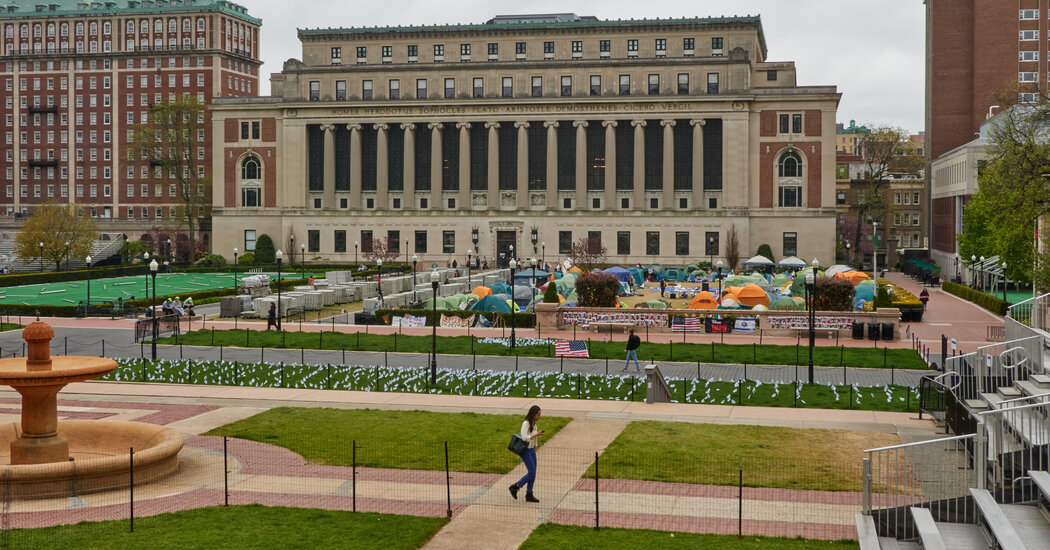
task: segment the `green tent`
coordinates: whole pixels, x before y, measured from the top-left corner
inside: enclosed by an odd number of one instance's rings
[[[507,301],[496,297],[492,295],[489,295],[474,303],[469,309],[473,311],[500,312],[511,313],[511,308]]]
[[[804,302],[797,301],[789,297],[781,297],[768,308],[774,311],[795,311],[804,310],[805,306]]]
[[[436,308],[442,310],[455,309],[459,309],[456,307],[451,307],[446,297],[436,297],[437,303]],[[431,310],[435,308],[434,302],[435,298],[431,298],[425,302],[425,309],[429,309]]]

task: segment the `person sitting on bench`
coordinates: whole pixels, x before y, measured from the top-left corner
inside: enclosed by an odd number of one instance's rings
[[[169,299],[165,299],[162,305],[162,315],[173,315],[174,311],[172,303]]]
[[[185,310],[179,297],[176,297],[172,303],[172,309],[180,315],[180,316],[185,315]]]

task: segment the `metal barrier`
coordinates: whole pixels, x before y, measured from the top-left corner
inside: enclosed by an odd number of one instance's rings
[[[988,488],[1000,503],[1026,502],[1038,498],[1039,492],[1028,476],[1028,470],[1046,470],[1050,464],[1047,453],[1050,446],[1050,422],[1048,418],[1050,403],[1044,402],[1026,403],[1022,400],[1013,400],[1007,407],[978,413],[980,427],[978,432],[982,437],[978,439],[984,446],[989,465],[988,478]],[[1032,399],[1045,395],[1026,398]]]
[[[998,387],[1012,386],[1016,381],[1027,380],[1031,374],[1040,374],[1044,372],[1042,347],[1044,340],[1042,336],[1038,335],[980,347],[976,352],[947,358],[944,362],[944,373],[955,373],[958,377],[958,383],[952,388],[958,400],[979,399],[981,393],[994,393]]]
[[[180,316],[172,314],[158,317],[156,320],[157,332],[158,337],[171,335],[180,333]],[[148,341],[152,340],[152,334],[154,323],[154,318],[141,319],[136,321],[134,339],[136,343],[143,341]]]

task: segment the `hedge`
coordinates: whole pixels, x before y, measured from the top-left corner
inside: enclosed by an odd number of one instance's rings
[[[412,315],[418,317],[427,317],[427,326],[434,326],[435,320],[440,323],[440,315],[453,316],[461,318],[465,318],[475,314],[482,315],[491,320],[498,318],[504,319],[504,323],[509,327],[511,322],[511,313],[464,310],[440,310],[435,311],[431,309],[396,309],[382,308],[375,311],[376,319],[381,319],[384,324],[389,324],[392,316]],[[535,313],[514,313],[514,325],[518,328],[531,328],[535,326]]]
[[[33,273],[19,273],[4,275],[0,275],[0,287],[7,287],[34,284],[43,284],[61,282],[87,280],[89,271],[84,269],[69,271]],[[129,266],[113,266],[91,269],[91,279],[120,277],[144,274],[148,272],[148,266],[144,264]]]
[[[996,314],[1005,316],[1007,314],[1009,303],[999,298],[963,285],[946,281],[942,283],[942,289],[954,295],[976,304]]]

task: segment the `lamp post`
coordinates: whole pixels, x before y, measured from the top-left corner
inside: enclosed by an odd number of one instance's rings
[[[158,263],[154,258],[149,265],[150,273],[153,283],[152,306],[151,304],[152,318],[152,331],[151,354],[151,360],[157,361],[157,350],[158,326],[158,316],[156,310],[156,278],[158,270]],[[90,261],[90,257],[87,259]]]
[[[416,271],[418,259],[418,255],[413,255],[412,259],[413,279],[413,302],[417,301],[416,300]]]
[[[509,263],[511,275],[511,286],[512,290],[511,295],[511,330],[510,349],[513,353],[515,349],[516,334],[515,331],[515,313],[516,305],[513,299],[513,286],[515,271],[518,265],[515,259],[512,258]]]
[[[66,241],[65,246],[66,246],[65,251],[65,256],[66,270],[68,271],[70,270],[69,261],[69,254],[71,245],[71,241]]]
[[[475,250],[480,254],[478,247],[479,237],[479,230],[477,226],[472,227],[471,234],[471,241],[473,244]]]
[[[511,260],[515,260],[514,245],[512,244],[510,245],[509,246],[509,255]],[[513,282],[513,278],[512,276],[512,280]]]
[[[815,331],[814,327],[815,321],[815,268],[806,272],[805,278],[806,294],[809,318],[809,348],[808,371],[808,377],[810,385],[814,383],[814,374],[813,351],[815,340]]]
[[[150,287],[150,280],[149,273],[147,270],[146,276],[145,297],[148,299],[150,295],[149,293]],[[150,258],[150,254],[146,251],[143,256],[144,256],[144,261],[148,261]]]
[[[717,263],[717,270],[718,290],[718,294],[717,299],[720,304],[722,289],[722,275],[723,261],[719,260]]]
[[[283,325],[281,321],[281,272],[283,253],[279,248],[275,254],[275,258],[277,263],[278,277],[277,287],[278,295],[277,312],[276,310],[275,320],[277,323],[277,329],[283,331]]]
[[[233,261],[234,273],[234,295],[238,294],[237,293],[237,288],[238,284],[237,277],[237,258],[239,250],[236,246],[233,250],[234,262]]]
[[[959,280],[959,258],[957,254],[954,259],[955,261],[955,272],[953,282],[958,282]]]
[[[850,262],[850,250],[851,246],[849,242],[845,242],[846,253],[846,257],[845,259],[847,266]]]
[[[354,245],[355,255],[355,259],[354,264],[356,265],[358,262],[358,252],[359,242],[355,240]]]
[[[1002,263],[1003,275],[1003,301],[1007,303],[1007,285],[1006,270],[1007,264],[1005,261]]]
[[[985,285],[985,268],[984,266],[985,258],[982,254],[979,259],[978,270],[979,275],[978,278],[978,290],[982,290]]]
[[[471,266],[473,253],[473,249],[468,249],[467,253],[467,257],[468,287],[468,293],[471,289]]]
[[[878,286],[877,254],[878,244],[877,221],[873,221],[873,279],[875,283],[876,293]]]
[[[709,255],[709,266],[713,266],[714,237],[709,237],[708,244],[708,249],[707,251]]]
[[[433,293],[432,298],[433,309],[432,328],[432,339],[431,360],[430,364],[431,372],[431,384],[436,385],[437,354],[436,343],[436,330],[438,322],[437,311],[437,302],[439,283],[439,278],[436,268],[432,273],[432,279],[431,284]]]
[[[382,258],[376,259],[377,269],[377,290],[378,296],[377,307],[382,307],[383,303],[382,285],[381,278],[382,262]]]
[[[40,243],[39,241],[40,259],[40,264],[41,268],[40,271],[43,272],[44,270],[44,256],[43,251],[44,247],[44,243],[41,241]]]
[[[545,242],[541,242],[541,263],[545,266],[546,266],[545,261]]]
[[[90,308],[90,300],[91,278],[91,273],[90,269],[91,267],[92,259],[89,254],[85,259],[87,270],[88,279],[87,282],[87,307]]]
[[[295,249],[294,245],[295,241],[295,235],[291,233],[289,237],[290,243],[289,247],[291,256],[290,259],[290,265],[294,265],[294,255]]]
[[[167,245],[168,249],[167,253],[169,261],[173,263],[174,257],[171,238],[167,239]],[[171,266],[167,261],[164,265]],[[170,266],[167,271],[170,272]]]
[[[301,244],[301,253],[300,260],[302,272],[302,279],[306,280],[305,273],[305,254],[306,248],[305,244]]]
[[[976,288],[975,266],[977,258],[976,255],[971,255],[970,274],[970,284],[971,288]]]
[[[531,243],[533,247],[535,253],[537,248],[538,240],[538,230],[535,226],[531,230]]]

